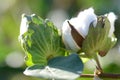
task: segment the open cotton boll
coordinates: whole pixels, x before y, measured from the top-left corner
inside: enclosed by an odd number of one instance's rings
[[[115,14],[112,12],[110,12],[110,13],[103,16],[104,15],[100,16],[96,16],[94,12],[94,9],[92,8],[88,8],[90,9],[87,9],[83,11],[81,11],[78,15],[78,16],[66,21],[63,25],[63,26],[62,30],[63,28],[62,36],[65,44],[70,50],[78,52],[81,48],[81,51],[85,52],[85,53],[89,58],[93,58],[96,54],[97,50],[98,51],[100,56],[105,56],[108,51],[114,46],[117,40],[115,36],[112,35],[114,35],[113,31],[114,33],[114,23],[117,18]]]
[[[90,9],[87,9],[79,13],[78,16],[73,18],[69,20],[66,20],[63,24],[62,31],[62,35],[63,41],[67,49],[69,49],[76,52],[80,50],[80,48],[82,45],[83,40],[84,40],[88,33],[90,24],[93,23],[94,27],[97,23],[97,17],[94,13],[94,12],[93,8],[88,8]]]
[[[73,50],[73,51],[77,52],[80,48],[76,43],[73,38],[71,34],[71,29],[67,21],[69,20],[67,20],[63,23],[62,32],[62,38],[65,45],[67,49]]]
[[[112,12],[108,13],[110,14],[105,14],[106,17],[107,15],[107,17],[110,22],[111,28],[110,26],[109,35],[107,36],[111,37],[112,36],[115,29],[114,24],[114,23],[117,18],[117,16]]]
[[[94,27],[95,26],[97,22],[97,17],[94,13],[94,9],[92,8],[88,8],[90,9],[87,9],[79,13],[77,17],[70,19],[69,21],[74,27],[82,36],[84,39],[88,33],[90,24],[93,22]]]

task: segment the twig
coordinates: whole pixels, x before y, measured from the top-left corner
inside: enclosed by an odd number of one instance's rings
[[[93,78],[94,76],[94,74],[81,74],[80,77],[89,78]]]
[[[103,78],[109,78],[120,79],[120,74],[107,73],[102,73],[98,75],[98,77]],[[92,78],[96,75],[92,74],[82,74],[81,77],[88,78]]]

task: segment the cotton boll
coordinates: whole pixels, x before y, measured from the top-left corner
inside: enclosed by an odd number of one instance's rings
[[[93,25],[95,26],[97,22],[97,17],[94,13],[94,9],[92,8],[88,8],[90,9],[87,9],[79,13],[77,17],[70,19],[70,22],[75,28],[82,36],[83,37],[85,38],[88,33],[90,24],[93,22],[95,23]]]
[[[117,18],[117,17],[113,12],[109,12],[111,13],[105,15],[106,17],[107,15],[107,17],[110,22],[111,27],[110,28],[109,35],[107,36],[111,37],[112,36],[115,29],[114,24],[114,23]]]
[[[63,27],[62,37],[64,42],[68,49],[72,50],[76,52],[80,50],[80,49],[86,53],[87,53],[88,57],[92,58],[92,56],[93,58],[97,50],[100,54],[100,56],[105,56],[106,54],[109,50],[110,49],[114,46],[117,40],[116,38],[112,36],[114,31],[114,23],[116,19],[116,15],[112,12],[110,12],[110,13],[103,16],[101,16],[97,17],[94,12],[94,9],[92,8],[88,8],[90,9],[87,9],[79,13],[78,16],[71,19],[64,22]],[[68,23],[66,22],[68,21]],[[89,31],[89,35],[88,33]],[[75,37],[74,35],[75,33]],[[108,38],[109,37],[111,38]]]
[[[83,32],[83,27],[81,27],[86,25],[84,24],[82,24],[80,18],[79,20],[76,16],[76,18],[73,18],[68,21],[74,26],[74,27],[78,32],[78,33],[82,35],[82,37],[86,38],[85,37],[85,36]]]
[[[78,16],[73,18],[69,20],[66,20],[63,24],[62,31],[62,35],[63,41],[65,45],[67,48],[68,49],[72,50],[76,52],[79,51],[83,41],[87,35],[88,33],[90,24],[93,23],[94,26],[94,28],[97,22],[97,17],[94,13],[94,12],[93,8],[89,8],[89,9],[83,11],[78,14]],[[71,31],[71,25],[74,29],[74,30],[72,29]]]
[[[77,52],[80,48],[76,43],[73,38],[71,34],[71,29],[67,21],[69,20],[67,20],[63,23],[62,32],[62,38],[65,45],[67,49],[72,50],[76,52]]]

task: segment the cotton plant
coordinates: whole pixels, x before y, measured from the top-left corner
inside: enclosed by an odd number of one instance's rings
[[[25,75],[54,80],[74,80],[78,78],[79,78],[82,73],[84,65],[83,64],[83,60],[82,62],[81,57],[83,57],[91,59],[98,61],[97,56],[100,55],[101,57],[105,56],[110,49],[114,46],[117,40],[117,39],[114,35],[114,23],[117,18],[115,14],[112,12],[109,13],[101,16],[97,16],[94,12],[94,8],[90,8],[80,12],[77,17],[72,18],[69,20],[65,20],[65,21],[60,32],[57,28],[52,22],[47,19],[45,20],[38,16],[34,14],[30,15],[26,15],[24,14],[23,13],[21,22],[19,40],[23,49],[26,54],[26,56],[25,61],[27,66],[28,66],[24,72]],[[98,68],[100,68],[98,63]]]

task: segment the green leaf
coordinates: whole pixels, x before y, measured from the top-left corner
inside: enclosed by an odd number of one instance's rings
[[[27,55],[26,62],[27,65],[30,66],[34,64],[48,65],[47,64],[49,59],[50,59],[57,56],[63,56],[65,52],[63,44],[61,40],[61,36],[59,35],[58,31],[54,25],[53,24],[53,23],[48,20],[44,20],[41,18],[35,15],[29,15],[31,16],[25,15],[22,17],[27,19],[27,25],[24,27],[27,27],[27,31],[24,34],[20,35],[20,38],[21,44]]]
[[[27,68],[24,73],[25,74],[29,76],[39,77],[42,78],[50,79],[65,80],[74,80],[79,77],[80,77],[81,74],[83,70],[83,64],[81,60],[77,54],[71,54],[70,56],[64,57],[57,57],[50,60],[49,61],[47,66],[35,65]]]

